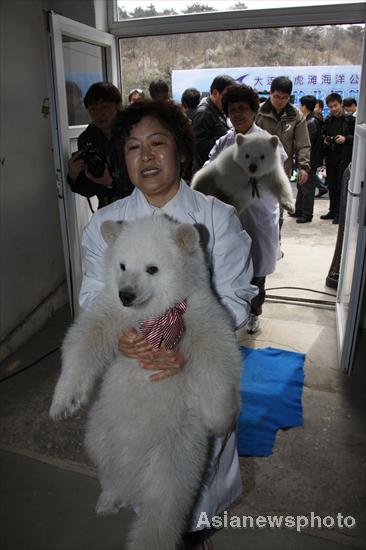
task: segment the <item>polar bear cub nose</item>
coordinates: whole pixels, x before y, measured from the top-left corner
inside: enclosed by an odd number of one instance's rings
[[[257,170],[257,165],[253,163],[252,162],[249,166],[249,170],[251,173],[255,173]]]
[[[124,306],[129,307],[133,303],[136,298],[136,294],[131,290],[133,289],[124,289],[119,292],[119,297],[121,301]]]

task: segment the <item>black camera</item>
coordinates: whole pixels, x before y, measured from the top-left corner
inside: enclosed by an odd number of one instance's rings
[[[83,159],[89,171],[95,178],[99,178],[103,176],[106,166],[106,162],[104,156],[91,144],[87,144],[80,152],[79,158]]]
[[[334,136],[326,136],[326,140],[328,144],[333,145],[337,144],[336,143],[336,137]]]

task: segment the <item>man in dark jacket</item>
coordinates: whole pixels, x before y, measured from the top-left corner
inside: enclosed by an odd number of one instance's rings
[[[230,85],[235,84],[235,80],[231,77],[227,75],[220,75],[215,78],[212,83],[210,89],[210,95],[202,99],[195,111],[192,121],[192,126],[196,140],[196,150],[193,162],[193,173],[200,169],[209,157],[209,153],[215,144],[217,139],[226,134],[229,128],[226,117],[222,109],[222,96],[226,88]]]
[[[112,138],[112,129],[116,118],[122,106],[122,99],[120,91],[112,84],[108,82],[102,82],[91,85],[84,98],[84,103],[92,122],[78,138],[78,152],[74,153],[68,164],[69,171],[68,182],[72,191],[88,198],[97,195],[100,208],[118,199],[129,196],[134,188],[128,177],[121,160],[121,147]],[[102,168],[102,173],[95,175],[88,159],[95,159],[96,157],[100,158],[99,163]]]
[[[310,162],[310,169],[308,179],[303,183],[298,182],[297,187],[297,193],[295,209],[296,223],[306,223],[311,222],[313,215],[316,181],[316,169],[323,164],[322,143],[322,122],[320,118],[314,111],[316,103],[316,97],[311,95],[300,97],[300,110],[306,118],[307,126],[311,145]]]
[[[338,224],[339,208],[343,173],[351,161],[355,126],[355,118],[351,115],[344,113],[342,106],[342,98],[340,94],[336,93],[331,93],[326,98],[326,102],[330,111],[330,115],[325,119],[323,127],[323,138],[327,179],[329,190],[330,201],[328,213],[319,217],[324,220],[332,219],[334,224]]]

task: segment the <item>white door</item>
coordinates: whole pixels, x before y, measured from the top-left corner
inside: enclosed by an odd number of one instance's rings
[[[337,297],[337,332],[340,361],[340,366],[350,374],[352,369],[357,335],[359,325],[363,293],[365,289],[366,268],[365,264],[366,244],[366,195],[365,191],[366,179],[366,49],[364,44],[359,99],[357,113],[355,134],[353,150],[351,175],[348,187],[345,230],[341,262],[340,276]]]
[[[50,99],[53,147],[56,178],[66,270],[72,314],[74,317],[78,310],[78,298],[82,277],[82,267],[80,242],[82,230],[90,219],[91,211],[87,199],[70,191],[67,181],[67,164],[72,152],[77,149],[77,139],[88,123],[87,111],[83,108],[82,98],[91,84],[107,80],[118,86],[115,40],[114,36],[56,14],[50,11],[46,16],[48,48]]]

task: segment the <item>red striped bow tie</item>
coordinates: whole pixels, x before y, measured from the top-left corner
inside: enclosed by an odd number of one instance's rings
[[[155,348],[159,348],[164,343],[166,349],[174,349],[178,344],[185,328],[182,316],[185,312],[187,308],[187,299],[184,299],[168,310],[160,316],[146,321],[141,321],[139,324],[141,333],[148,342]]]

